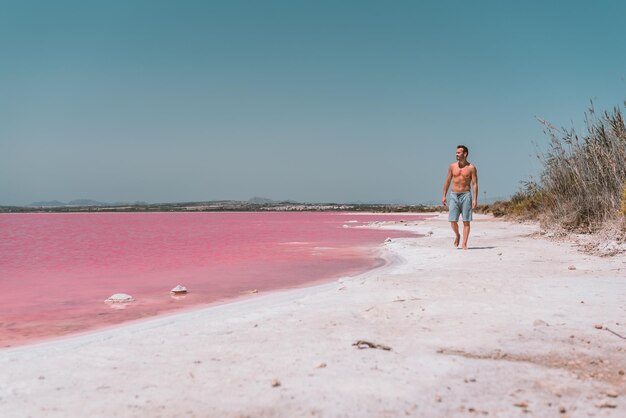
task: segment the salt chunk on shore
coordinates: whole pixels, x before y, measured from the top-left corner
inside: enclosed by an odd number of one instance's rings
[[[135,299],[131,296],[127,294],[122,293],[118,293],[111,296],[107,299],[106,298],[105,302],[110,303],[127,303],[135,301]]]
[[[384,243],[388,243],[392,242],[392,239],[389,237],[385,239],[384,242]]]
[[[176,294],[180,294],[187,293],[187,289],[185,286],[178,284],[180,285],[178,285],[172,289],[171,290],[170,292]]]

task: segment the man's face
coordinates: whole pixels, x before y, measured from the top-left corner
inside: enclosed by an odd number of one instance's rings
[[[464,148],[457,148],[456,153],[456,160],[459,161],[463,161],[467,156],[467,155],[463,149]]]

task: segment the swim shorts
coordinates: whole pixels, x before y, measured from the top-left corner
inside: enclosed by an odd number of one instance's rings
[[[466,192],[452,192],[448,200],[449,216],[449,222],[457,222],[459,219],[459,217],[462,213],[462,218],[464,222],[472,222],[472,197],[470,191]]]

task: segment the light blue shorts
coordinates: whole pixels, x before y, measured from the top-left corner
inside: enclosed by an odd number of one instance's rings
[[[448,200],[449,216],[449,222],[458,222],[460,216],[462,213],[462,218],[464,222],[472,222],[472,197],[470,191],[466,192],[452,192]]]

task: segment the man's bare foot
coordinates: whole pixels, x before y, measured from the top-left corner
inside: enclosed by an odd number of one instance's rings
[[[462,246],[463,251],[464,250],[467,250],[468,248],[468,247],[466,244]]]
[[[460,239],[460,235],[457,235],[454,241],[454,246],[457,247],[459,246]]]

